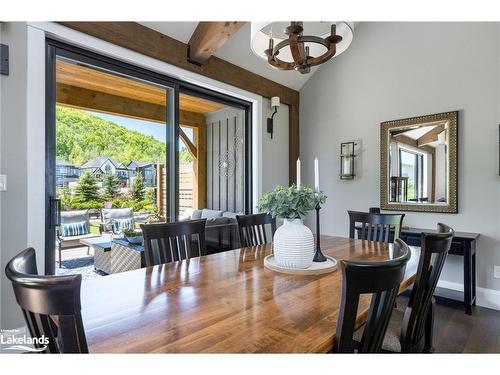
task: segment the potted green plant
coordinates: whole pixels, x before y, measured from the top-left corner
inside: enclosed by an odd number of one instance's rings
[[[277,186],[274,191],[264,194],[260,199],[258,203],[258,209],[262,212],[266,212],[275,218],[284,219],[284,224],[278,228],[274,236],[273,243],[273,250],[276,263],[282,267],[304,269],[310,267],[313,261],[315,251],[313,234],[310,229],[305,226],[302,221],[309,211],[313,210],[317,204],[321,204],[326,201],[326,197],[321,191],[315,190],[308,186],[303,185],[299,187],[293,185],[289,187]]]
[[[141,232],[133,229],[124,229],[122,233],[127,241],[132,244],[142,244],[143,240],[143,237]]]

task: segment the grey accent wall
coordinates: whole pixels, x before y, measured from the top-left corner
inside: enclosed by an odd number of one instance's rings
[[[2,23],[2,42],[10,46],[10,76],[1,76],[1,109],[0,152],[0,173],[8,175],[8,190],[0,193],[1,212],[0,217],[1,226],[0,247],[2,295],[1,304],[2,315],[1,328],[6,329],[18,328],[24,325],[20,310],[15,300],[10,283],[5,276],[3,271],[7,262],[17,253],[27,246],[27,225],[28,221],[27,202],[28,181],[27,170],[27,31],[26,24],[21,22]],[[44,225],[42,220],[39,225]]]
[[[245,128],[244,124],[245,114],[243,110],[227,108],[207,115],[206,114],[207,132],[207,208],[240,213],[245,212]]]
[[[300,92],[301,165],[312,165],[314,157],[318,156],[320,163],[320,185],[329,198],[322,211],[322,231],[326,234],[347,236],[348,232],[347,209],[364,210],[379,204],[379,124],[384,121],[448,111],[459,110],[459,214],[406,213],[405,224],[432,229],[439,220],[463,231],[480,232],[477,260],[477,282],[479,287],[500,291],[500,279],[493,278],[493,265],[500,265],[500,178],[498,174],[498,131],[500,100],[499,23],[381,23],[360,23],[356,29],[352,45],[346,52],[321,67],[309,80]],[[357,169],[358,177],[351,181],[341,181],[337,178],[339,162],[338,151],[340,142],[362,138],[363,148]],[[456,285],[463,282],[462,257],[449,256],[441,280]],[[313,168],[304,168],[303,180],[313,183]]]

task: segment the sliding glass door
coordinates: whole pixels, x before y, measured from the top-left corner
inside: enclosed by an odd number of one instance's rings
[[[171,158],[176,156],[177,95],[175,84],[110,63],[54,45],[48,44],[47,104],[46,229],[46,273],[53,274],[75,273],[75,269],[85,273],[92,271],[94,263],[92,241],[108,242],[117,231],[113,226],[117,220],[131,219],[136,229],[140,223],[174,220],[176,215],[175,200],[170,199],[172,186],[169,181],[176,179],[175,164]]]
[[[99,241],[115,231],[112,224],[130,216],[137,229],[138,223],[174,221],[194,218],[204,210],[235,213],[248,213],[251,208],[251,107],[250,103],[221,94],[56,41],[47,40],[46,105],[46,274],[61,273],[75,265],[84,268],[82,258],[92,258],[92,252],[87,250],[88,243]],[[119,219],[109,220],[109,215],[121,215]],[[215,214],[204,212],[203,217]]]

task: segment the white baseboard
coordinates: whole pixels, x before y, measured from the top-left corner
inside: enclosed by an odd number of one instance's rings
[[[476,304],[479,306],[493,309],[500,310],[500,291],[486,288],[476,287]],[[463,284],[444,280],[439,280],[437,286],[441,288],[453,290],[463,292],[464,288]]]

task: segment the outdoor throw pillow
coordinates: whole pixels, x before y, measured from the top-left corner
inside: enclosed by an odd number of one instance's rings
[[[62,231],[62,236],[65,237],[69,237],[73,236],[84,235],[89,233],[87,225],[85,221],[81,222],[71,223],[66,223],[61,225]]]
[[[133,230],[134,228],[134,223],[132,218],[125,218],[121,219],[117,218],[118,219],[113,219],[113,229],[115,233],[119,233],[125,230]]]

